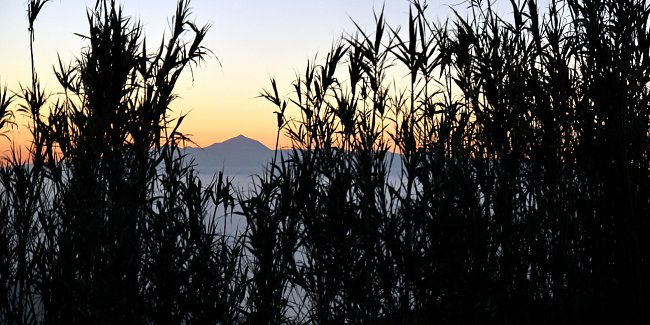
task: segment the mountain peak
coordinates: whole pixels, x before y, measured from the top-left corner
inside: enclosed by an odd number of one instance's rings
[[[251,138],[247,137],[242,134],[240,134],[234,137],[229,139],[222,142],[223,143],[231,141],[258,141]]]
[[[260,142],[254,139],[247,137],[240,133],[239,135],[221,142],[210,145],[206,149],[226,148],[235,149],[251,150],[253,149],[257,150],[266,151],[271,150]]]
[[[189,148],[187,153],[193,157],[198,170],[203,172],[208,171],[209,175],[216,171],[223,170],[226,175],[253,175],[258,173],[266,163],[272,159],[274,152],[258,141],[241,134],[237,136],[211,145],[203,148]]]

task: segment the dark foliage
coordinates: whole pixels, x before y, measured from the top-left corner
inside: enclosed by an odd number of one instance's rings
[[[179,1],[169,37],[152,55],[148,50],[140,26],[125,17],[113,1],[98,1],[94,9],[88,12],[89,32],[82,37],[89,43],[78,59],[68,67],[61,63],[54,71],[64,92],[59,96],[49,99],[40,87],[34,70],[32,86],[22,90],[22,111],[31,117],[33,139],[28,163],[15,156],[0,169],[1,268],[0,322],[8,324],[53,324],[232,323],[241,318],[240,305],[244,297],[245,270],[242,261],[242,240],[224,233],[225,214],[231,213],[234,201],[229,181],[220,174],[209,184],[202,184],[180,148],[185,137],[177,130],[184,117],[174,120],[169,117],[169,104],[174,98],[173,89],[182,71],[201,62],[209,51],[200,45],[208,27],[199,27],[189,20],[189,1]],[[29,18],[31,35],[36,14],[30,10]],[[40,113],[48,101],[53,103],[47,115]],[[29,7],[41,9],[46,1],[37,1]],[[9,99],[3,92],[2,108],[4,113]]]
[[[512,17],[500,17],[489,2],[469,1],[469,15],[457,14],[447,22],[435,24],[426,18],[426,3],[413,1],[407,29],[390,28],[378,14],[376,31],[367,34],[361,29],[334,46],[321,65],[312,62],[294,84],[295,92],[286,100],[300,112],[292,118],[273,81],[273,90],[261,94],[278,107],[279,127],[294,141],[294,153],[272,165],[256,193],[247,202],[257,209],[244,211],[252,225],[272,221],[249,229],[249,242],[275,243],[266,250],[251,248],[257,273],[276,280],[278,291],[268,292],[267,301],[279,302],[271,308],[279,313],[293,302],[301,312],[291,322],[340,323],[496,323],[503,324],[616,322],[639,325],[648,321],[648,243],[649,175],[648,54],[648,6],[642,1],[552,1],[542,14],[534,1],[512,1]],[[391,147],[400,153],[401,167],[389,169]],[[386,76],[402,73],[408,77],[395,83]],[[292,297],[291,292],[300,292],[299,300]]]
[[[489,2],[469,0],[468,10],[440,23],[431,22],[424,1],[412,1],[407,28],[392,27],[377,13],[375,31],[357,30],[334,44],[322,63],[311,62],[293,84],[294,93],[283,99],[275,81],[260,95],[277,106],[278,139],[283,132],[294,142],[291,152],[279,151],[250,191],[234,194],[227,179],[219,175],[209,184],[202,184],[179,146],[186,140],[168,111],[180,72],[201,62],[209,51],[200,45],[207,29],[189,22],[188,1],[179,1],[169,40],[153,52],[148,52],[139,26],[121,15],[113,2],[99,1],[89,15],[88,46],[70,68],[61,63],[54,71],[64,91],[59,97],[47,97],[33,70],[32,83],[15,98],[0,92],[0,126],[12,125],[11,101],[21,100],[21,111],[31,117],[33,140],[28,161],[16,153],[0,170],[0,324],[76,323],[425,324],[433,323],[518,324],[646,323],[650,320],[649,273],[650,248],[649,81],[650,76],[649,7],[644,1],[554,1],[540,10],[535,1],[512,1],[512,16],[500,16]],[[225,217],[235,211],[247,219],[245,233],[227,233]],[[36,16],[46,1],[30,1],[29,24],[32,43]],[[51,102],[49,114],[40,113]]]

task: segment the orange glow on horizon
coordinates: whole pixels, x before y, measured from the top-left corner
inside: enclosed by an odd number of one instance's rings
[[[212,26],[202,44],[214,53],[190,72],[187,68],[173,91],[179,96],[171,105],[171,118],[187,114],[180,131],[189,135],[196,145],[203,147],[235,137],[240,134],[259,141],[271,149],[275,147],[277,129],[274,105],[258,97],[261,91],[270,86],[269,79],[275,77],[282,97],[290,95],[292,90],[291,83],[298,72],[303,72],[307,61],[313,59],[317,53],[320,63],[333,41],[356,29],[356,24],[370,33],[374,28],[374,11],[385,8],[387,20],[398,23],[408,16],[408,1],[398,1],[380,4],[373,0],[316,2],[226,2],[222,3],[205,0],[191,0],[192,17],[199,26],[206,23]],[[76,34],[88,34],[87,8],[93,9],[94,0],[71,0],[47,3],[39,15],[35,26],[34,53],[35,67],[41,84],[48,95],[62,91],[51,69],[58,64],[59,57],[64,66],[74,63],[88,43]],[[21,86],[29,86],[31,75],[28,25],[23,1],[6,1],[0,11],[0,39],[3,51],[0,55],[0,87],[6,84],[11,92],[19,93]],[[163,34],[168,32],[169,20],[174,11],[176,1],[155,2],[148,0],[133,2],[119,0],[126,15],[142,23],[148,44],[159,44]],[[31,140],[26,118],[20,117],[16,120],[17,128],[6,133],[8,138],[0,138],[0,156],[8,156],[12,147],[26,151]],[[289,139],[282,134],[279,146],[285,148],[291,145]],[[16,113],[17,105],[24,102],[17,97],[11,109]],[[45,104],[44,113],[49,110],[50,103]]]

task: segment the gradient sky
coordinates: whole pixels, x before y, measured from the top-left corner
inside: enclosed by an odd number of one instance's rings
[[[208,23],[212,25],[203,45],[211,49],[219,60],[211,58],[202,66],[195,69],[194,82],[187,72],[175,89],[180,98],[172,106],[175,114],[188,113],[183,129],[198,145],[205,146],[242,134],[257,139],[270,147],[274,144],[275,122],[272,105],[257,97],[260,91],[270,85],[269,78],[276,77],[281,91],[288,93],[291,89],[290,85],[297,71],[304,71],[308,59],[313,59],[317,53],[324,55],[334,40],[344,33],[356,30],[351,18],[367,31],[375,29],[373,11],[385,6],[386,19],[390,25],[404,25],[408,19],[408,0],[401,0],[348,0],[192,0],[193,18],[200,24]],[[65,64],[80,54],[85,42],[73,33],[87,34],[86,8],[94,5],[95,0],[51,0],[42,10],[35,25],[35,55],[37,71],[48,92],[53,93],[60,90],[52,72],[59,54]],[[0,0],[0,85],[6,84],[10,90],[18,91],[20,84],[26,85],[30,83],[29,51],[25,0]],[[162,34],[167,28],[177,0],[122,0],[124,13],[140,20],[150,44],[159,43]],[[450,1],[430,1],[430,16],[445,18]],[[11,137],[19,143],[26,141],[28,133],[24,128],[26,120],[20,119],[21,129],[12,132]],[[0,153],[9,149],[9,140],[0,138]]]

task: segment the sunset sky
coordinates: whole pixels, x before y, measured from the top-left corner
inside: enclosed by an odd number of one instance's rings
[[[198,145],[205,146],[242,134],[259,140],[270,147],[274,144],[275,124],[272,105],[257,97],[260,91],[270,85],[269,78],[275,77],[282,92],[287,93],[291,90],[290,84],[298,71],[303,72],[308,59],[313,59],[316,54],[324,55],[334,40],[344,33],[356,30],[351,18],[367,31],[374,30],[373,10],[380,10],[385,2],[376,0],[229,0],[192,0],[193,16],[198,24],[212,24],[204,45],[211,49],[219,60],[211,58],[203,65],[195,69],[194,82],[187,72],[175,90],[180,97],[173,105],[174,114],[189,113],[184,123],[184,129]],[[61,90],[54,78],[52,67],[57,61],[57,53],[65,64],[80,54],[85,41],[72,33],[87,34],[86,8],[94,5],[95,0],[53,0],[45,5],[36,22],[35,50],[36,68],[48,94]],[[29,51],[25,0],[0,0],[0,85],[7,85],[10,90],[17,91],[30,82]],[[176,5],[176,0],[122,0],[124,13],[142,21],[149,44],[159,43]],[[385,3],[385,17],[392,26],[407,24],[408,0],[391,0]],[[444,19],[449,5],[458,2],[430,1],[430,15]],[[11,137],[19,143],[27,138],[28,132],[24,129],[25,119],[19,119],[20,130],[12,132]],[[11,143],[6,139],[0,139],[0,151],[5,153]]]

